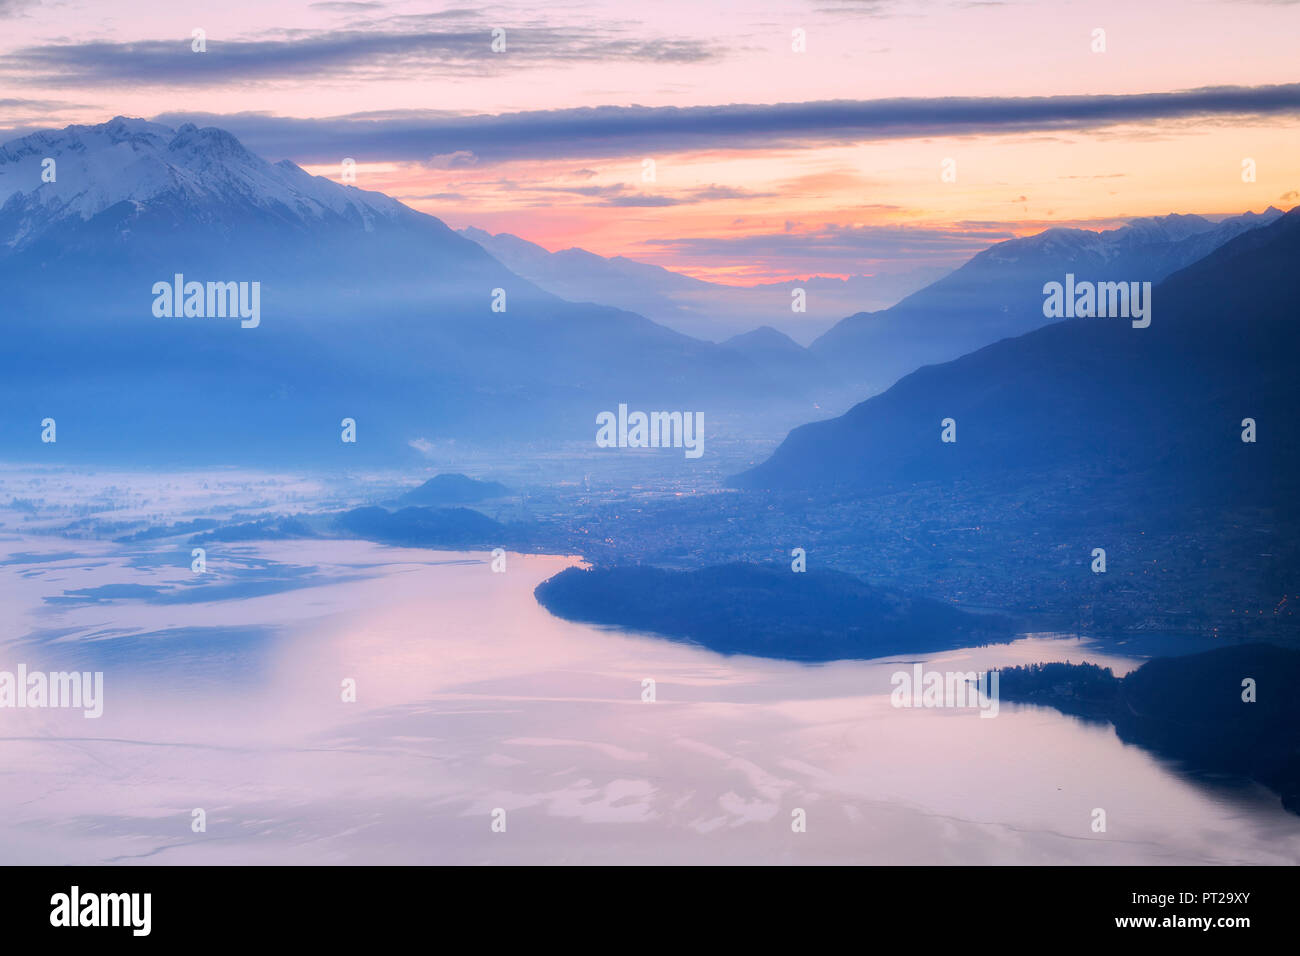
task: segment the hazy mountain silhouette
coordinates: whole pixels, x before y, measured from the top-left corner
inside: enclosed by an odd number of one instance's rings
[[[686,336],[619,309],[564,301],[513,274],[475,243],[391,198],[309,175],[290,162],[266,163],[219,129],[171,128],[120,117],[107,124],[27,135],[0,150],[0,285],[16,332],[0,360],[0,439],[53,460],[84,455],[133,460],[192,458],[223,461],[402,454],[413,439],[444,437],[594,436],[596,413],[618,406],[759,413],[787,395],[740,353]],[[260,282],[261,324],[241,329],[238,318],[155,318],[153,286],[180,273],[190,282]],[[47,416],[58,420],[58,444],[41,446],[38,423]],[[339,425],[346,416],[358,421],[357,444],[342,446]],[[41,181],[46,156],[58,163],[55,182]],[[496,289],[505,290],[505,311],[492,311]]]
[[[834,380],[834,374],[821,359],[783,333],[769,326],[762,327],[727,339],[722,345],[743,355],[760,368],[775,378],[788,382],[806,381],[829,382]]]
[[[742,286],[706,281],[622,256],[604,257],[578,247],[551,252],[542,246],[508,233],[493,234],[472,227],[460,230],[460,234],[475,241],[513,271],[546,290],[571,301],[593,301],[626,309],[692,336],[719,341],[764,325],[772,325],[806,343],[832,326],[847,313],[874,304],[880,308],[923,286],[934,270],[919,270],[912,275],[851,276],[847,278],[820,276]],[[807,312],[796,314],[791,311],[791,289],[804,288]]]
[[[1247,232],[1154,288],[1151,327],[1134,329],[1127,319],[1082,318],[1059,322],[944,364],[923,368],[838,418],[795,428],[768,461],[734,479],[746,487],[885,489],[920,481],[963,482],[1023,490],[1026,494],[1063,475],[1096,477],[1089,503],[1111,496],[1113,486],[1167,491],[1164,503],[1175,508],[1193,501],[1246,501],[1293,510],[1300,444],[1289,424],[1300,397],[1295,361],[1300,333],[1292,272],[1300,256],[1300,207],[1265,227]],[[1240,437],[1244,418],[1257,420],[1258,442],[1245,444]],[[941,443],[941,422],[955,419],[957,442]]]
[[[1271,207],[1263,214],[1248,213],[1216,223],[1194,215],[1175,215],[1135,220],[1121,228],[1101,232],[1056,227],[1036,235],[1002,242],[978,254],[958,270],[882,311],[857,313],[844,319],[810,345],[810,350],[850,380],[869,390],[880,390],[921,366],[950,360],[1007,337],[1017,336],[1054,321],[1043,316],[1043,283],[1063,280],[1067,271],[1087,281],[1158,281],[1206,256],[1236,236],[1276,220],[1282,213]]]
[[[471,504],[510,494],[509,489],[497,482],[473,479],[459,473],[443,473],[430,479],[400,496],[397,502],[403,505],[428,506]]]

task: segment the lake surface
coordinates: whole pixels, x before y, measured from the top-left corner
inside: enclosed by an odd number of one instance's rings
[[[1102,727],[1043,709],[1004,703],[993,720],[973,710],[893,708],[889,676],[921,659],[929,669],[966,671],[1040,660],[1090,660],[1124,672],[1139,664],[1140,641],[1108,649],[1071,638],[1037,636],[994,647],[897,659],[812,666],[716,654],[689,645],[559,621],[534,602],[532,588],[576,558],[509,555],[506,573],[492,573],[487,555],[430,552],[343,541],[291,541],[209,545],[206,575],[191,572],[189,544],[82,541],[0,533],[0,670],[103,670],[105,714],[97,720],[69,710],[0,709],[0,860],[6,863],[825,863],[958,864],[1297,863],[1300,859],[1300,821],[1262,788],[1234,781],[1192,780]],[[1106,810],[1107,832],[1092,832],[1093,808]],[[343,680],[355,680],[356,702],[341,701]],[[191,830],[196,807],[206,814],[206,832]],[[655,681],[655,702],[641,700],[645,678]],[[806,832],[791,831],[796,809],[806,814]],[[505,833],[491,828],[497,810],[505,810]]]

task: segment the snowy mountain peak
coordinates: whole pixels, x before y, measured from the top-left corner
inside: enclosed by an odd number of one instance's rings
[[[1213,229],[1214,223],[1198,215],[1173,213],[1163,216],[1138,218],[1129,221],[1124,227],[1107,231],[1102,234],[1122,239],[1122,234],[1129,232],[1142,233],[1149,238],[1168,241],[1176,241]]]
[[[118,116],[104,124],[38,132],[0,147],[0,248],[21,249],[58,224],[76,217],[86,221],[126,202],[137,211],[155,205],[171,205],[188,212],[202,207],[216,223],[233,210],[256,210],[309,227],[324,220],[336,220],[371,231],[378,220],[420,215],[389,197],[311,175],[288,160],[272,164],[246,149],[234,136],[224,130],[187,123],[176,129],[141,119]]]
[[[1140,252],[1153,253],[1185,243],[1191,248],[1204,249],[1202,255],[1239,233],[1274,220],[1283,213],[1271,206],[1261,214],[1250,212],[1216,222],[1194,214],[1170,214],[1162,216],[1136,218],[1117,228],[1097,231],[1078,228],[1053,227],[1035,235],[1004,241],[976,256],[971,262],[1014,263],[1037,257],[1087,257],[1096,263],[1104,263]]]

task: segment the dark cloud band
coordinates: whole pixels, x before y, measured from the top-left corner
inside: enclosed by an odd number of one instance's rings
[[[604,107],[468,116],[416,112],[355,115],[320,119],[285,118],[259,114],[165,114],[157,120],[174,125],[186,121],[226,128],[261,154],[304,162],[336,162],[342,156],[380,160],[428,161],[431,157],[466,152],[479,164],[513,160],[665,154],[694,149],[747,149],[796,148],[900,138],[1072,130],[1179,119],[1300,116],[1300,83],[1258,87],[1218,87],[1166,93],[1015,98],[956,97],[688,107]]]

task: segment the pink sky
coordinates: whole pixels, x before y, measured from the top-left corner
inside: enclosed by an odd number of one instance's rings
[[[1295,83],[1300,4],[1273,2],[930,3],[823,0],[804,2],[500,4],[468,10],[430,3],[100,2],[0,0],[0,129],[15,130],[187,112],[314,119],[405,110],[476,116],[608,106],[683,107],[940,97],[1030,97],[1159,93],[1219,86],[1254,87]],[[1295,204],[1300,182],[1300,124],[1292,113],[1151,119],[1087,128],[989,129],[876,139],[761,143],[655,141],[655,147],[617,155],[483,156],[452,143],[427,155],[383,155],[358,144],[358,185],[390,193],[452,225],[511,232],[554,249],[577,245],[605,255],[622,254],[707,278],[744,282],[810,275],[882,274],[958,263],[999,234],[1024,234],[1055,224],[1113,225],[1128,217],[1179,212],[1225,214]],[[280,156],[337,179],[340,168],[288,143]],[[159,53],[173,46],[188,59],[175,71]],[[194,28],[206,30],[207,52],[189,51]],[[506,52],[490,51],[492,29],[505,29]],[[794,30],[806,31],[806,52],[791,49]],[[940,179],[943,160],[955,161],[955,182]],[[1244,159],[1255,161],[1256,181],[1242,182]],[[1097,28],[1105,30],[1105,53],[1091,50]],[[644,160],[655,162],[655,181],[643,181]],[[211,74],[187,72],[199,61]]]

